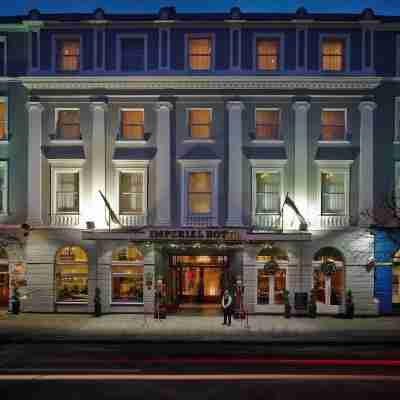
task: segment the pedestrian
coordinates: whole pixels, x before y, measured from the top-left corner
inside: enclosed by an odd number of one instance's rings
[[[224,316],[224,320],[223,325],[227,325],[230,326],[231,324],[231,320],[233,303],[233,299],[228,290],[225,290],[224,293],[222,300],[222,305]]]

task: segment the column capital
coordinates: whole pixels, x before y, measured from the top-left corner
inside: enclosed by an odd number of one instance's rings
[[[158,101],[160,102],[156,102],[154,106],[154,110],[158,112],[163,111],[170,111],[173,109],[173,105],[171,102],[165,101]]]
[[[99,111],[106,111],[108,107],[107,103],[104,101],[94,101],[90,103],[90,108],[92,112]]]
[[[377,106],[376,102],[369,100],[365,101],[361,101],[358,106],[358,108],[360,112],[367,111],[374,111],[377,107]]]
[[[26,105],[25,105],[28,112],[34,111],[38,111],[41,112],[44,110],[44,106],[39,102],[35,101],[30,101],[26,102]]]
[[[244,103],[240,101],[228,101],[226,104],[226,109],[229,111],[243,111],[245,108]]]
[[[292,107],[292,109],[296,112],[300,111],[303,112],[307,112],[310,108],[311,107],[310,102],[302,100],[301,101],[297,101],[293,102]]]

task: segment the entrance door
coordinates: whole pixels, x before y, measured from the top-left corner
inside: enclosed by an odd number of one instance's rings
[[[393,266],[392,275],[392,310],[397,313],[400,312],[400,266]]]
[[[0,265],[0,307],[8,307],[9,299],[9,278],[8,265]]]

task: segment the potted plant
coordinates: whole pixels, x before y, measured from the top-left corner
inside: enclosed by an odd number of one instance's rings
[[[355,318],[354,317],[354,305],[352,291],[349,289],[346,294],[345,309],[345,317],[349,319]]]
[[[13,292],[11,300],[11,311],[14,315],[18,315],[20,312],[20,295],[17,287],[16,286],[13,290]]]
[[[291,308],[289,296],[289,291],[285,289],[284,292],[283,296],[284,300],[285,311],[284,312],[285,318],[290,318],[291,316]]]
[[[316,318],[317,312],[316,298],[316,294],[314,289],[312,289],[310,293],[310,300],[308,304],[308,316],[311,318]]]
[[[96,317],[100,317],[102,313],[101,298],[101,293],[100,288],[96,288],[95,290],[94,305],[94,316]]]

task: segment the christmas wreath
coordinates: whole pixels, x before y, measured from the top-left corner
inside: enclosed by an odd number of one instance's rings
[[[264,265],[264,270],[267,274],[271,274],[271,275],[276,273],[279,269],[279,267],[278,263],[274,260],[269,260],[271,261],[267,261]]]
[[[333,260],[327,259],[326,261],[322,262],[320,268],[321,272],[328,276],[332,275],[337,270],[335,262]]]

